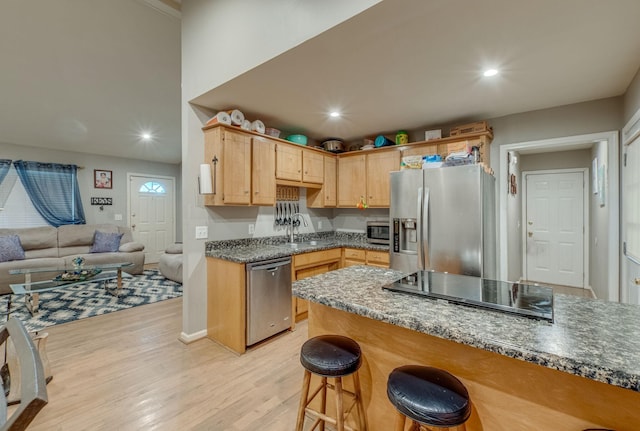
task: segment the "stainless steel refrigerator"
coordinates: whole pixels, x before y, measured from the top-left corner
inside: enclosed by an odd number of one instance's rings
[[[496,279],[495,179],[479,165],[462,166],[416,170],[409,169],[391,173],[390,244],[390,268],[410,273],[420,270],[429,270]]]

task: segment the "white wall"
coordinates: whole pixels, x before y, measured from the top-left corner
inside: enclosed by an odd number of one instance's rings
[[[624,124],[626,124],[640,108],[640,69],[639,69],[624,95],[624,111],[623,116]]]
[[[121,225],[127,225],[127,173],[137,173],[162,176],[172,176],[176,178],[176,189],[180,190],[181,174],[181,166],[177,164],[169,164],[130,159],[102,156],[76,152],[58,151],[20,145],[0,144],[0,153],[3,158],[14,160],[24,160],[68,164],[75,164],[83,168],[78,171],[78,181],[87,223],[110,223]],[[107,170],[112,170],[112,189],[95,189],[93,179],[94,169]],[[91,206],[90,197],[111,197],[113,201],[113,206],[105,206],[103,211],[100,211],[98,206]],[[176,226],[180,226],[182,221],[181,210],[181,197],[178,193],[176,197]],[[123,215],[123,221],[115,221],[115,214]],[[181,239],[182,233],[179,229],[176,233],[177,240]]]
[[[334,216],[333,223],[335,230],[344,231],[366,232],[366,221],[389,220],[389,209],[377,208],[368,208],[363,210],[355,209],[338,209],[334,210]]]
[[[499,165],[499,149],[501,145],[578,135],[615,130],[619,130],[622,125],[622,97],[616,97],[587,102],[512,115],[487,120],[494,129],[495,135],[491,148],[492,167],[497,178],[504,173],[504,168]],[[508,215],[518,216],[518,220],[508,219],[507,244],[519,244],[522,232],[518,222],[521,218],[520,209]],[[601,258],[601,262],[609,262],[606,254],[597,253],[596,258]],[[609,238],[605,232],[598,240],[604,245]],[[515,275],[510,267],[508,272],[510,280]],[[598,251],[605,252],[601,246]],[[510,246],[509,253],[513,252]],[[603,285],[604,290],[608,287]]]
[[[618,253],[618,250],[610,250],[607,239],[609,235],[609,208],[606,206],[601,206],[599,196],[593,194],[591,177],[589,180],[590,186],[589,202],[590,216],[590,242],[589,246],[590,250],[589,262],[590,270],[590,284],[596,297],[605,300],[610,299],[609,295],[607,275],[603,269],[603,262],[607,262],[610,253]],[[618,161],[609,161],[606,143],[601,142],[594,145],[590,153],[591,160],[597,157],[599,165],[603,164],[608,167],[610,163],[618,163]],[[590,173],[593,174],[590,166]],[[610,190],[606,186],[605,190]]]
[[[190,0],[182,5],[183,92],[187,100],[191,100],[315,36],[376,4],[381,0],[325,0],[320,2],[309,0],[282,0],[274,1],[250,0],[239,1],[229,0]]]
[[[183,328],[182,339],[188,341],[206,335],[206,261],[204,255],[204,241],[195,241],[193,233],[197,225],[209,226],[209,239],[222,238],[226,235],[239,235],[243,228],[243,222],[231,224],[231,234],[225,227],[229,222],[220,211],[207,209],[196,192],[198,165],[203,161],[204,147],[202,126],[213,113],[199,107],[190,105],[189,101],[254,67],[286,51],[375,4],[379,0],[353,0],[348,2],[333,0],[319,2],[294,0],[283,0],[276,2],[268,2],[257,0],[238,1],[228,0],[191,0],[182,4],[182,101],[183,225],[184,258],[183,269],[184,290],[183,305]],[[239,214],[248,220],[254,214],[250,211]],[[317,217],[328,217],[325,213]]]
[[[286,226],[279,226],[274,223],[275,215],[275,207],[251,206],[253,207],[205,207],[209,217],[210,229],[209,238],[213,240],[219,240],[245,238],[254,238],[276,236],[286,237],[287,233]],[[333,230],[333,209],[315,209],[306,207],[306,197],[302,188],[302,193],[298,202],[300,211],[307,225],[302,224],[295,229],[295,233],[308,234]],[[253,225],[254,233],[249,235],[249,225]],[[321,228],[317,223],[320,222]]]
[[[609,251],[608,239],[609,208],[600,206],[598,196],[592,193],[590,177],[587,185],[589,189],[589,245],[589,283],[597,297],[603,299],[609,299],[607,272],[603,270]],[[595,143],[592,149],[521,155],[520,160],[520,170],[525,171],[531,171],[553,169],[580,168],[588,168],[591,173],[592,159],[596,157],[603,163],[607,164],[608,157],[606,143]],[[509,243],[509,269],[510,279],[518,274],[522,274],[522,227],[517,235],[513,235],[514,243]],[[518,255],[520,260],[516,262],[511,259],[514,254]],[[508,221],[515,224],[514,220]]]
[[[624,115],[626,132],[631,134],[636,130],[637,124],[629,122],[640,108],[640,69],[626,91],[624,98]],[[637,295],[633,295],[633,298],[629,298],[629,292],[633,292],[637,291],[637,286],[633,280],[640,278],[640,266],[632,262],[621,253],[621,295],[623,300],[627,301],[631,299],[633,303],[638,303]],[[623,209],[625,204],[625,192],[622,188],[622,203]],[[626,232],[622,231],[622,238],[624,242]],[[621,148],[621,154],[625,153]],[[625,143],[623,138],[621,144]]]
[[[523,258],[522,249],[522,233],[523,229],[521,221],[522,219],[522,189],[523,191],[521,162],[522,156],[518,153],[511,150],[510,159],[509,175],[514,175],[516,183],[516,194],[508,194],[506,201],[507,207],[507,216],[510,227],[507,245],[509,251],[508,255],[508,263],[507,280],[514,281],[518,281],[523,274],[522,262]],[[497,204],[499,207],[499,199],[496,199]],[[496,216],[500,212],[496,210]]]

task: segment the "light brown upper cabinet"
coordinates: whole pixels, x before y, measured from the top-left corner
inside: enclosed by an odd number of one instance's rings
[[[204,197],[205,205],[251,205],[251,194],[251,136],[240,132],[218,127],[205,131],[205,160],[212,165],[213,193]]]
[[[346,154],[338,158],[338,207],[355,207],[361,198],[366,200],[366,156],[363,154]]]
[[[275,142],[267,138],[254,136],[252,139],[252,187],[251,204],[256,205],[271,206],[275,205],[276,197],[276,181],[275,177],[276,159]]]
[[[324,180],[324,162],[325,156],[322,154],[315,151],[307,150],[303,150],[302,156],[303,178],[303,182],[323,184]]]
[[[276,178],[278,179],[298,182],[302,182],[302,149],[291,145],[278,143],[276,146]]]
[[[337,203],[337,160],[335,156],[329,155],[323,156],[324,172],[324,181],[321,189],[307,189],[307,207],[312,208],[336,207]]]
[[[388,150],[368,154],[346,155],[340,155],[338,162],[338,207],[356,207],[361,200],[371,207],[389,207],[389,172],[400,170],[400,151]]]
[[[389,151],[387,152],[372,153],[366,155],[366,168],[367,202],[368,206],[373,207],[390,207],[390,178],[389,173],[400,169],[400,152],[396,151]]]
[[[276,178],[280,184],[287,185],[298,185],[303,187],[312,184],[312,187],[319,188],[324,180],[324,170],[323,159],[324,155],[319,150],[308,149],[295,144],[278,143],[276,147]]]

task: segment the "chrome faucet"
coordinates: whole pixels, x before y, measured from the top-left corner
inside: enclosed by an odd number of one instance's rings
[[[290,243],[294,243],[294,229],[296,225],[295,221],[297,217],[302,220],[302,222],[305,227],[308,226],[303,214],[299,213],[295,213],[291,215],[290,223],[288,227],[289,231],[289,241]]]

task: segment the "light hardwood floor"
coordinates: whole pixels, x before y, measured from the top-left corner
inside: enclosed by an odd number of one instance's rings
[[[258,430],[281,431],[294,429],[303,371],[299,361],[299,348],[307,338],[307,322],[301,322],[294,332],[288,332],[239,357],[206,338],[187,345],[180,342],[182,297],[48,328],[48,350],[54,377],[48,386],[49,402],[32,423],[29,431],[74,430],[200,430],[213,431]]]

